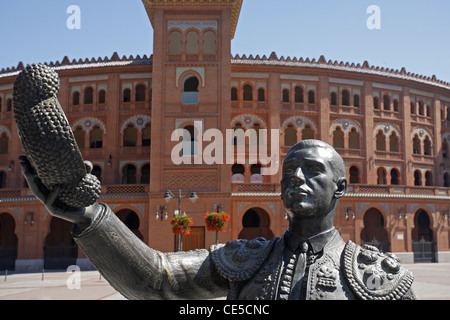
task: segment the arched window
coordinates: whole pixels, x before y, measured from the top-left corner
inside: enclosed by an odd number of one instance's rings
[[[142,146],[151,146],[151,125],[150,123],[146,124],[146,125],[142,131]]]
[[[423,116],[424,114],[424,103],[421,101],[419,101],[419,115]]]
[[[244,172],[245,174],[245,167],[241,164],[234,164],[232,167],[232,173],[231,182],[234,183],[244,183],[245,179]]]
[[[350,176],[350,183],[354,183],[356,184],[360,183],[359,176],[359,171],[357,167],[355,166],[351,166],[349,170]]]
[[[136,184],[136,168],[134,165],[130,164],[127,165],[123,167],[122,178],[122,184]]]
[[[192,77],[188,77],[184,82],[183,91],[186,92],[198,92],[199,80],[194,76],[190,76]]]
[[[173,54],[177,54],[182,52],[182,48],[181,39],[182,38],[181,33],[177,31],[174,31],[169,34],[169,44],[168,49],[169,53]]]
[[[379,185],[384,184],[386,184],[386,170],[383,168],[381,167],[377,169],[377,182]]]
[[[243,100],[246,101],[253,101],[253,91],[252,86],[247,84],[248,85],[244,85],[243,90]]]
[[[150,164],[146,164],[142,166],[141,171],[141,184],[149,184],[150,182]]]
[[[379,130],[376,136],[376,150],[381,151],[386,151],[386,139],[384,134],[382,130]]]
[[[80,103],[80,93],[76,91],[77,92],[73,92],[72,97],[72,105],[79,105]]]
[[[302,131],[302,140],[313,139],[314,139],[314,132],[309,124],[306,124],[303,130]]]
[[[93,88],[91,87],[86,87],[84,91],[84,104],[93,104]]]
[[[304,102],[303,93],[303,89],[304,88],[296,86],[298,87],[295,87],[295,94],[294,101],[297,103],[302,103]]]
[[[255,142],[259,145],[260,136],[260,132],[261,126],[259,123],[254,123],[253,127],[252,128],[254,131],[255,129],[257,141]]]
[[[263,182],[263,178],[261,174],[261,165],[259,164],[252,164],[250,168],[250,174],[251,172],[250,181],[252,183],[261,183]]]
[[[311,91],[308,91],[308,103],[310,104],[314,104],[315,102],[315,92],[313,90],[309,90]]]
[[[245,167],[241,164],[234,164],[232,167],[232,174],[242,174],[242,176],[245,172]]]
[[[398,112],[399,110],[399,101],[396,99],[394,99],[393,102],[393,107],[395,112]]]
[[[136,127],[134,125],[130,124],[129,124],[123,133],[123,146],[126,147],[135,147],[137,144],[137,137],[138,131]]]
[[[443,177],[444,183],[444,187],[450,187],[450,177],[448,173],[445,173]]]
[[[6,104],[6,111],[9,112],[12,110],[12,99],[10,98],[8,98]]]
[[[342,93],[342,105],[345,106],[349,106],[350,104],[350,98],[349,91],[347,90],[343,90]]]
[[[99,92],[98,99],[98,103],[100,104],[104,104],[106,101],[106,91],[104,90],[100,90]]]
[[[195,31],[191,31],[187,33],[186,38],[186,53],[189,54],[195,54],[199,53],[199,43],[198,39],[199,37],[197,32]]]
[[[420,140],[417,134],[416,134],[413,139],[413,153],[416,154],[421,154],[420,141]]]
[[[432,172],[430,171],[426,171],[425,176],[425,186],[433,186]]]
[[[236,123],[233,129],[233,145],[235,146],[239,145],[243,145],[245,144],[245,140],[244,131],[242,127],[241,123]],[[235,131],[238,130],[240,131]],[[242,130],[239,130],[240,129]],[[243,134],[240,134],[241,133]]]
[[[6,172],[4,171],[0,171],[0,189],[6,188]]]
[[[85,136],[86,134],[83,128],[78,126],[74,132],[74,136],[77,144],[80,150],[85,148]]]
[[[432,154],[431,141],[429,137],[427,135],[424,140],[424,155],[430,155]]]
[[[334,130],[333,135],[333,144],[334,148],[344,148],[344,133],[339,126]]]
[[[197,151],[198,143],[198,139],[197,135],[199,130],[192,125],[187,125],[189,126],[184,127],[184,132],[182,144],[182,151],[181,151],[183,156],[194,156],[198,154],[198,149]]]
[[[0,113],[2,109],[2,99],[0,96]]]
[[[373,103],[374,109],[379,109],[379,101],[378,97],[374,96],[376,97],[373,97]]]
[[[101,167],[97,165],[94,165],[92,169],[91,174],[97,177],[97,178],[100,182],[102,181],[101,177],[102,171]]]
[[[231,89],[231,101],[237,101],[238,99],[238,92],[237,88],[233,87]]]
[[[93,129],[90,134],[90,148],[102,148],[103,134],[103,133],[100,127],[96,125]]]
[[[198,91],[199,81],[196,76],[189,76],[191,77],[186,78],[183,85],[182,102],[182,104],[198,104],[199,102],[199,95]]]
[[[288,89],[283,89],[282,94],[282,102],[285,102],[286,103],[290,101],[290,94]]]
[[[448,156],[448,143],[446,139],[444,139],[444,141],[442,143],[442,156],[445,160]]]
[[[126,103],[131,101],[131,90],[127,88],[123,92],[123,102],[125,102]]]
[[[261,165],[259,164],[253,164],[252,166],[251,164],[250,171],[251,175],[257,174],[261,174]]]
[[[284,131],[284,145],[287,146],[293,146],[297,141],[297,132],[294,128],[293,125],[289,124]]]
[[[140,84],[141,85],[136,86],[135,99],[135,101],[140,102],[145,101],[146,94],[146,90],[144,85]]]
[[[383,98],[383,109],[386,110],[390,110],[390,97],[388,95],[384,95]]]
[[[399,171],[395,168],[393,169],[392,169],[390,173],[391,177],[391,185],[398,185],[399,183]]]
[[[353,103],[354,107],[359,107],[360,105],[360,98],[358,94],[355,94],[353,98]]]
[[[399,152],[399,141],[398,136],[397,136],[395,131],[393,131],[389,138],[390,152]]]
[[[258,101],[262,102],[265,101],[265,90],[263,88],[259,88],[258,91]]]
[[[416,107],[415,109],[415,103],[413,102],[410,103],[411,114],[416,114],[416,109],[415,111]]]
[[[337,104],[337,96],[336,92],[331,92],[330,103],[331,105],[336,106]]]
[[[8,154],[9,144],[9,140],[7,135],[5,134],[7,133],[3,133],[0,138],[0,154]]]
[[[414,173],[414,185],[417,186],[421,186],[421,181],[422,177],[421,176],[421,172],[418,170],[417,169]]]
[[[215,33],[211,31],[208,31],[204,33],[203,38],[203,53],[208,54],[212,54],[216,53],[216,35]]]
[[[360,149],[360,138],[359,134],[356,129],[356,128],[353,127],[350,131],[349,136],[349,148],[352,149]]]

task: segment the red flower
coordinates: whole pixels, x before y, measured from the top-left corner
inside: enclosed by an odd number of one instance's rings
[[[172,230],[174,234],[178,234],[189,235],[191,232],[191,226],[193,226],[194,222],[193,223],[193,218],[186,215],[182,216],[183,215],[176,215],[171,221],[172,227],[173,225]]]
[[[208,231],[219,231],[223,232],[227,229],[227,224],[230,218],[230,215],[224,212],[215,212],[209,213],[208,211],[205,215],[205,221],[207,228]]]

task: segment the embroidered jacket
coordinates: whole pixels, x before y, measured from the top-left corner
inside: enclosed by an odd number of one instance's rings
[[[350,241],[346,244],[335,230],[321,238],[327,241],[323,246],[318,246],[311,239],[309,252],[288,252],[289,241],[286,236],[269,240],[261,239],[231,241],[224,245],[212,246],[209,251],[204,249],[186,252],[164,253],[152,249],[136,237],[115,215],[107,206],[103,205],[104,209],[90,228],[81,231],[74,227],[73,234],[75,240],[94,265],[116,290],[129,299],[208,299],[227,295],[228,299],[411,299],[415,299],[411,289],[413,278],[412,273],[401,266],[398,259],[391,253],[382,254],[373,246],[359,246]]]

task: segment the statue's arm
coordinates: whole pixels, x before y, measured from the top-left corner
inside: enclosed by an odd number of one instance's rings
[[[217,274],[210,258],[208,250],[199,250],[175,253],[163,253],[152,249],[134,235],[116,216],[106,205],[100,204],[101,210],[93,221],[92,225],[80,231],[75,224],[73,236],[76,242],[86,254],[94,265],[115,289],[127,298],[132,299],[207,299],[226,296],[228,283]]]
[[[23,174],[31,190],[53,216],[63,219],[72,223],[74,227],[73,234],[75,240],[95,266],[116,290],[129,299],[205,299],[223,296],[227,294],[228,282],[222,277],[218,275],[212,261],[209,251],[203,250],[175,253],[162,253],[152,249],[135,236],[116,216],[107,205],[96,202],[88,207],[80,208],[71,208],[60,204],[57,200],[59,189],[49,190],[43,185],[35,170],[26,157],[22,155],[20,162]],[[86,163],[87,172],[91,172],[92,164]]]

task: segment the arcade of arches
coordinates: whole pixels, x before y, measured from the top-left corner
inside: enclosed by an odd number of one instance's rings
[[[74,241],[71,233],[72,227],[71,223],[58,218],[51,217],[49,221],[49,228],[42,247],[42,268],[46,270],[65,270],[68,266],[77,264],[77,260],[80,255],[78,247]],[[12,215],[8,213],[0,213],[0,271],[5,270],[15,270],[16,261],[18,254],[18,248],[20,244],[16,235],[16,223]],[[137,213],[129,209],[118,210],[116,214],[121,221],[139,238],[143,241],[143,237],[139,229],[140,221]]]

